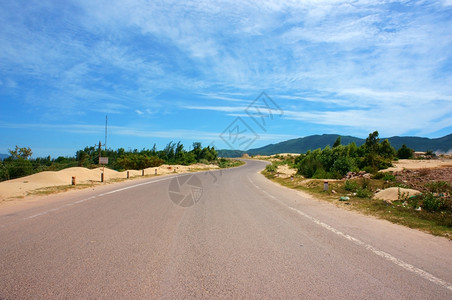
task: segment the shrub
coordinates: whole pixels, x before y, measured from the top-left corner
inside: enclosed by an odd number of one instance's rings
[[[345,190],[349,191],[354,192],[358,190],[358,183],[355,181],[347,180],[344,185]]]
[[[397,151],[397,157],[401,159],[408,159],[413,157],[414,151],[413,149],[409,148],[404,144],[403,144],[401,148]]]
[[[371,185],[371,183],[370,179],[364,178],[362,178],[360,184],[361,182],[361,188],[364,189],[369,189]]]
[[[322,168],[320,167],[321,168],[317,168],[317,169],[312,177],[312,178],[317,179],[326,179],[331,178],[331,174],[327,172]]]
[[[445,181],[433,181],[435,182],[426,183],[425,185],[428,190],[433,193],[442,193],[447,192],[451,190],[451,187],[449,183]]]
[[[373,196],[373,192],[369,190],[366,188],[359,188],[356,192],[356,196],[362,198],[371,198]]]
[[[0,160],[0,181],[8,180],[9,178],[9,174],[8,170],[4,164]]]
[[[33,168],[32,164],[29,160],[22,158],[18,158],[20,159],[15,159],[7,163],[6,167],[10,178],[12,179],[30,175],[33,173]]]
[[[422,207],[426,210],[431,212],[440,211],[446,208],[446,204],[444,200],[438,197],[436,197],[431,193],[425,193],[423,199]]]
[[[396,178],[392,173],[388,172],[377,172],[373,177],[373,179],[381,179],[387,181],[395,181],[396,179]]]
[[[350,171],[357,167],[354,159],[350,157],[340,157],[334,161],[332,168],[333,171],[336,171],[342,176],[346,174]]]
[[[265,170],[268,172],[272,173],[276,172],[277,168],[278,167],[273,164],[270,164],[266,166]]]

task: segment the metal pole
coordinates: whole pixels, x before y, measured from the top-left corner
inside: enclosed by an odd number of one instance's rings
[[[105,150],[107,150],[107,133],[108,119],[108,115],[106,115],[105,131]]]
[[[98,162],[100,165],[101,151],[101,141],[99,141],[99,162]]]

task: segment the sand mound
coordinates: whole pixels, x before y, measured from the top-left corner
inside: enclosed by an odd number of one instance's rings
[[[120,172],[106,168],[89,169],[81,167],[74,167],[56,171],[46,171],[16,179],[0,182],[0,201],[8,198],[25,196],[32,191],[44,188],[69,185],[72,185],[72,177],[76,177],[76,184],[96,183],[100,183],[101,179],[101,173],[104,172],[104,178],[107,182],[113,179],[126,179],[128,171],[130,178],[143,175],[142,170],[132,170]],[[163,165],[159,167],[144,169],[144,175],[161,175],[176,173],[183,173],[193,171],[215,169],[220,167],[216,165],[195,164],[190,166],[172,165]]]
[[[396,187],[393,187],[382,190],[374,195],[374,198],[389,201],[395,201],[399,199],[399,189],[400,191],[400,195],[411,196],[421,193],[420,191],[412,189],[400,188]]]
[[[452,166],[452,160],[450,159],[440,159],[424,160],[402,159],[398,160],[400,161],[393,162],[394,167],[389,168],[384,170],[379,171],[382,172],[395,171],[401,171],[404,169],[409,169],[413,170],[417,169],[434,168],[449,166]]]
[[[297,173],[297,170],[295,169],[290,168],[288,165],[280,165],[277,167],[277,171],[278,177],[285,178],[291,177]]]

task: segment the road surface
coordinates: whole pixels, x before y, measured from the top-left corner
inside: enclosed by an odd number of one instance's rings
[[[238,168],[184,175],[138,180],[46,197],[38,201],[0,207],[0,299],[7,299],[142,298],[187,299],[294,299],[313,298],[336,299],[452,299],[452,243],[445,239],[338,208],[329,203],[306,198],[294,191],[279,186],[265,179],[260,173],[266,162],[248,161],[246,165]]]

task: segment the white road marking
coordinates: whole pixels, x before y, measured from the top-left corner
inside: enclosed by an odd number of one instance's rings
[[[355,244],[360,246],[376,255],[381,257],[408,271],[412,272],[423,278],[441,286],[451,291],[452,291],[452,285],[444,280],[437,277],[425,271],[403,261],[397,258],[386,252],[380,250],[356,238],[344,233],[325,223],[297,209],[287,205],[280,201],[279,202],[291,210],[308,219],[327,230],[352,242]],[[269,194],[268,192],[259,187],[248,177],[249,180],[255,187],[263,192],[271,198],[276,199],[273,195]]]
[[[24,220],[29,219],[30,219],[40,216],[47,214],[51,212],[56,211],[62,208],[63,207],[56,207],[58,208],[54,208],[40,213],[24,218],[23,218]]]
[[[34,218],[48,214],[48,213],[56,211],[66,206],[71,206],[73,205],[82,203],[96,198],[115,193],[136,187],[155,183],[174,178],[174,176],[170,176],[172,177],[167,177],[152,181],[137,184],[123,188],[118,189],[108,192],[99,194],[95,196],[91,196],[87,198],[75,201],[75,202],[68,203],[62,206],[55,208],[39,213],[23,218],[23,220],[33,219]]]

